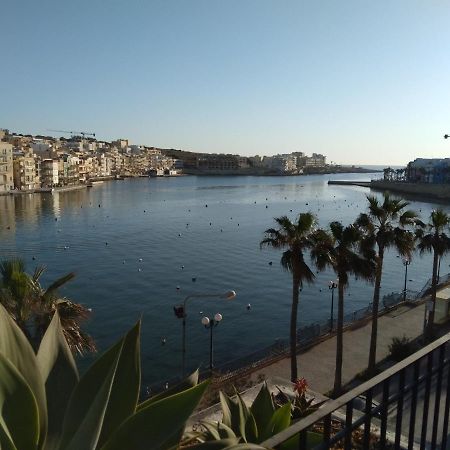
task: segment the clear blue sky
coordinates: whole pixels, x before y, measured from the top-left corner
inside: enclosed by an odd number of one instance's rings
[[[344,163],[403,164],[416,157],[450,157],[450,140],[443,140],[443,133],[450,133],[450,5],[449,1],[397,0],[393,1],[335,0],[272,0],[163,0],[159,1],[111,0],[3,0],[1,8],[0,126],[19,132],[46,133],[46,129],[93,130],[102,139],[128,138],[134,143],[199,151],[265,155],[295,151],[322,152],[331,160]]]

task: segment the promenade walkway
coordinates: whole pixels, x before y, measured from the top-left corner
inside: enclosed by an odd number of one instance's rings
[[[299,377],[304,377],[308,381],[309,387],[312,391],[324,394],[332,390],[334,381],[336,342],[336,336],[332,336],[301,353],[297,356]],[[377,355],[377,361],[384,359],[389,353],[389,347],[393,337],[400,337],[405,336],[412,339],[422,335],[425,304],[411,306],[402,305],[379,317]],[[367,368],[371,328],[371,322],[369,321],[361,326],[347,329],[344,333],[343,381],[344,385]],[[290,379],[290,359],[287,357],[252,373],[251,378],[255,383],[262,378],[282,377],[283,378]]]

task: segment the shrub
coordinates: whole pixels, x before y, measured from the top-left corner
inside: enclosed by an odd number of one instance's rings
[[[391,344],[389,346],[389,350],[391,358],[398,362],[404,359],[410,355],[415,352],[415,345],[410,339],[404,336],[400,338],[398,337],[394,337]]]

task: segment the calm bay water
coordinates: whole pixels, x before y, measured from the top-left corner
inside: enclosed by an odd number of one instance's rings
[[[293,218],[300,212],[312,211],[317,215],[321,226],[326,226],[332,219],[350,223],[366,208],[365,196],[369,191],[363,188],[326,185],[329,179],[367,180],[380,174],[344,174],[336,175],[293,177],[190,177],[155,179],[136,179],[108,182],[90,189],[49,195],[28,195],[0,197],[0,257],[22,256],[30,272],[38,263],[48,266],[43,282],[47,282],[70,271],[75,271],[78,277],[63,290],[64,294],[92,308],[94,316],[87,327],[103,351],[143,315],[142,358],[145,384],[172,377],[179,373],[181,364],[181,321],[175,318],[172,307],[191,293],[222,292],[233,288],[238,294],[234,301],[192,299],[188,306],[188,364],[190,368],[207,367],[209,355],[208,331],[199,323],[203,315],[221,313],[224,319],[215,332],[216,364],[240,357],[271,344],[278,338],[287,338],[291,297],[291,278],[279,266],[280,252],[270,249],[258,249],[264,230],[273,226],[273,218],[285,214]],[[328,318],[330,313],[330,294],[327,285],[334,276],[330,271],[317,274],[316,284],[303,288],[300,299],[299,326]],[[402,290],[404,267],[393,251],[387,255],[381,294]],[[346,299],[346,312],[366,306],[371,301],[372,287],[366,283],[352,281]],[[409,288],[419,290],[431,274],[431,257],[416,257],[409,268]],[[426,218],[436,205],[432,203],[412,202],[411,206]],[[440,272],[447,272],[448,263],[445,259]]]

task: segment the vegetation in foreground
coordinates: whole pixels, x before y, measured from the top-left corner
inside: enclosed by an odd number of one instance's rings
[[[75,354],[83,355],[84,353],[97,351],[93,338],[82,329],[82,325],[90,316],[91,310],[80,304],[59,295],[58,290],[75,277],[75,273],[69,273],[57,279],[46,288],[41,285],[40,279],[45,270],[43,266],[37,267],[32,274],[26,273],[24,260],[18,259],[11,259],[0,262],[0,301],[28,339],[32,346],[37,349],[56,311],[59,315],[64,335],[71,351]]]
[[[186,422],[199,402],[208,382],[197,384],[199,374],[194,374],[181,385],[141,402],[139,398],[141,380],[139,322],[120,340],[96,360],[81,378],[63,332],[58,312],[55,312],[36,354],[27,338],[2,305],[0,307],[0,449],[11,450],[131,450],[173,449],[178,448],[185,429]],[[214,448],[223,449],[258,448],[225,441]]]

